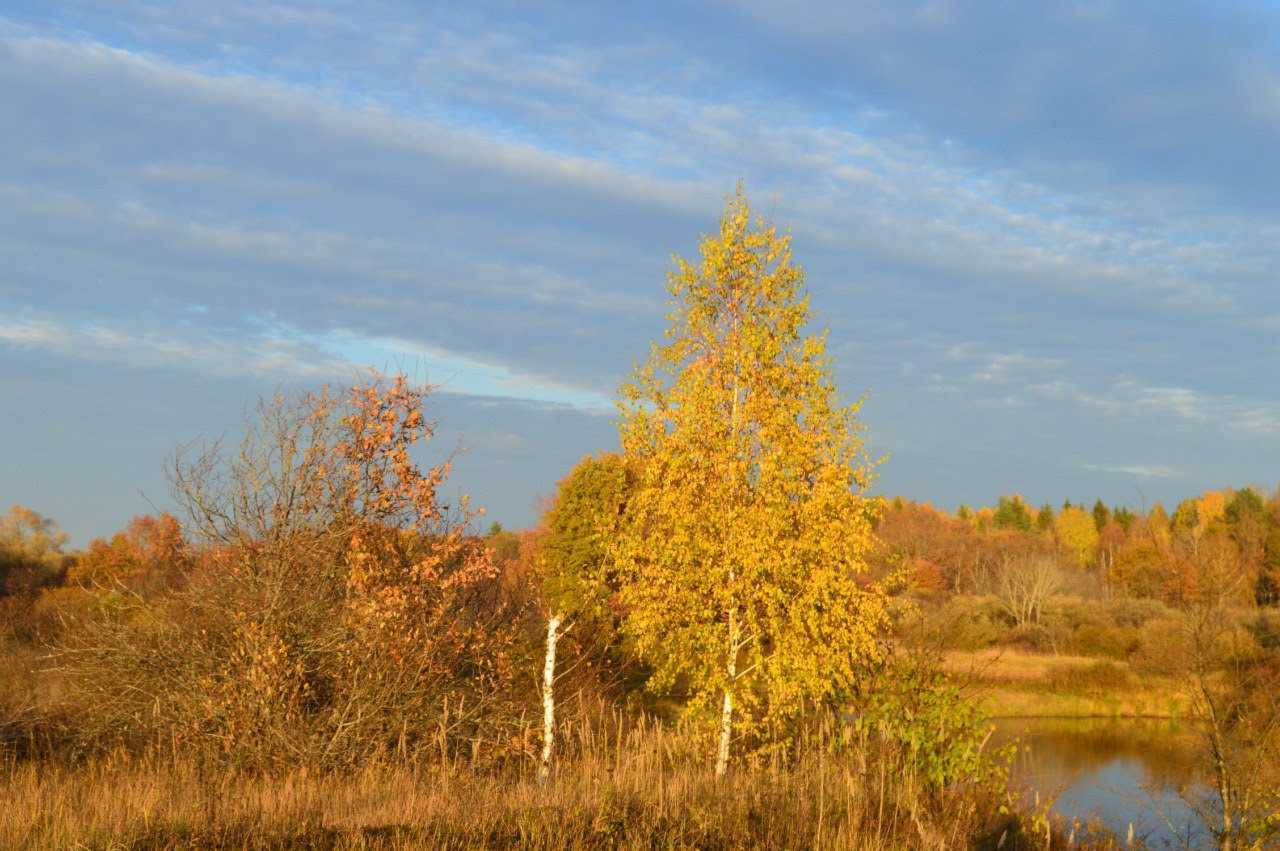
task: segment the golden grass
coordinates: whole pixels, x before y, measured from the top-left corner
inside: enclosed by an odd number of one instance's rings
[[[1044,821],[1031,830],[1029,816],[998,813],[1013,800],[1001,788],[966,785],[940,792],[922,786],[897,753],[864,741],[839,750],[811,742],[792,766],[739,767],[721,782],[683,752],[689,743],[653,727],[626,732],[576,731],[568,744],[577,755],[563,762],[546,785],[538,785],[527,765],[486,772],[460,763],[415,767],[379,764],[344,773],[323,773],[297,768],[266,774],[237,773],[180,760],[116,756],[78,765],[51,760],[0,763],[0,849],[324,848],[329,849],[615,848],[908,849],[994,848],[1004,836],[1003,849],[1043,848]]]
[[[864,787],[839,771],[827,774],[825,796],[816,794],[813,778],[786,771],[763,783],[756,775],[741,775],[719,785],[704,772],[654,773],[632,771],[617,773],[595,764],[556,778],[548,785],[447,770],[417,772],[378,766],[349,775],[310,775],[300,770],[269,776],[220,775],[207,777],[191,766],[118,765],[100,764],[74,769],[29,764],[13,769],[0,789],[0,848],[141,848],[216,847],[451,848],[745,847],[792,848],[825,846],[845,848],[954,847],[960,829],[924,824],[914,830],[897,794],[888,798],[889,820],[880,825],[867,825]]]
[[[1054,672],[1086,666],[1099,661],[1093,657],[1066,655],[1044,655],[1014,649],[997,647],[974,651],[948,651],[944,658],[944,666],[948,672],[985,681],[1000,682],[1041,682]]]
[[[951,651],[945,655],[944,666],[948,672],[969,683],[992,717],[1125,717],[1186,718],[1189,712],[1191,698],[1184,684],[1172,678],[1134,672],[1127,663],[1081,656],[1037,654],[1003,647],[978,651]]]
[[[36,688],[30,658],[10,657],[7,672],[24,674],[0,681],[0,729],[8,723],[20,736],[0,739],[0,849],[329,848],[333,849],[608,848],[919,849],[994,848],[1003,834],[1003,849],[1041,848],[1046,824],[1023,810],[1001,788],[966,785],[940,792],[925,786],[895,750],[866,742],[841,749],[808,742],[792,764],[737,768],[727,781],[716,782],[687,736],[615,715],[564,730],[563,760],[548,785],[538,785],[528,764],[488,770],[463,764],[409,766],[381,763],[337,774],[296,767],[255,774],[202,765],[185,753],[146,758],[121,754],[80,763],[68,762],[53,725],[39,738],[51,706],[46,688]],[[46,754],[44,759],[5,757],[9,754]],[[1092,847],[1112,847],[1102,838]]]

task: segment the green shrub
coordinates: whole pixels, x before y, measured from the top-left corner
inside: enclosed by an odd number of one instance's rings
[[[962,781],[984,782],[1000,776],[1007,764],[1007,754],[987,751],[985,747],[992,730],[976,703],[968,698],[939,671],[931,665],[914,660],[904,660],[896,664],[883,676],[880,687],[865,700],[853,728],[863,735],[874,734],[883,741],[903,747],[908,767],[934,786],[940,788]]]

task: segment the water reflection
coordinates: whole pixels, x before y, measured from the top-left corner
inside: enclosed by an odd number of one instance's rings
[[[1013,783],[1031,795],[1054,798],[1053,810],[1068,821],[1097,819],[1123,839],[1131,829],[1152,848],[1212,848],[1211,837],[1200,819],[1178,792],[1208,800],[1211,794],[1196,766],[1196,734],[1185,723],[1131,719],[1000,719],[993,737],[993,744],[1020,743],[1012,772]]]

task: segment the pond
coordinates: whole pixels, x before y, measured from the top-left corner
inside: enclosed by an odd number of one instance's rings
[[[1197,801],[1212,801],[1214,796],[1196,767],[1197,738],[1194,729],[1172,721],[1132,719],[997,719],[993,745],[1019,744],[1012,768],[1012,783],[1030,796],[1053,800],[1052,809],[1069,823],[1076,819],[1083,824],[1095,818],[1123,840],[1129,833],[1145,841],[1149,848],[1213,848],[1212,838],[1205,825],[1182,795]]]

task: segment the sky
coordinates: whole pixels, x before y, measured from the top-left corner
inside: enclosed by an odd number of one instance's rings
[[[885,457],[875,489],[952,507],[1018,491],[1034,503],[1092,500],[1142,507],[1225,486],[1280,482],[1280,7],[1232,2],[950,2],[484,3],[71,0],[0,0],[0,507],[20,502],[56,519],[78,545],[170,504],[163,465],[179,445],[235,435],[258,395],[352,381],[363,367],[403,368],[436,386],[428,412],[440,425],[433,452],[461,451],[446,491],[467,493],[507,527],[534,523],[540,501],[583,454],[617,447],[612,401],[617,387],[664,329],[665,278],[674,254],[692,256],[739,180],[759,210],[789,230],[808,283],[816,329],[827,328],[841,392],[862,397],[872,453]]]

